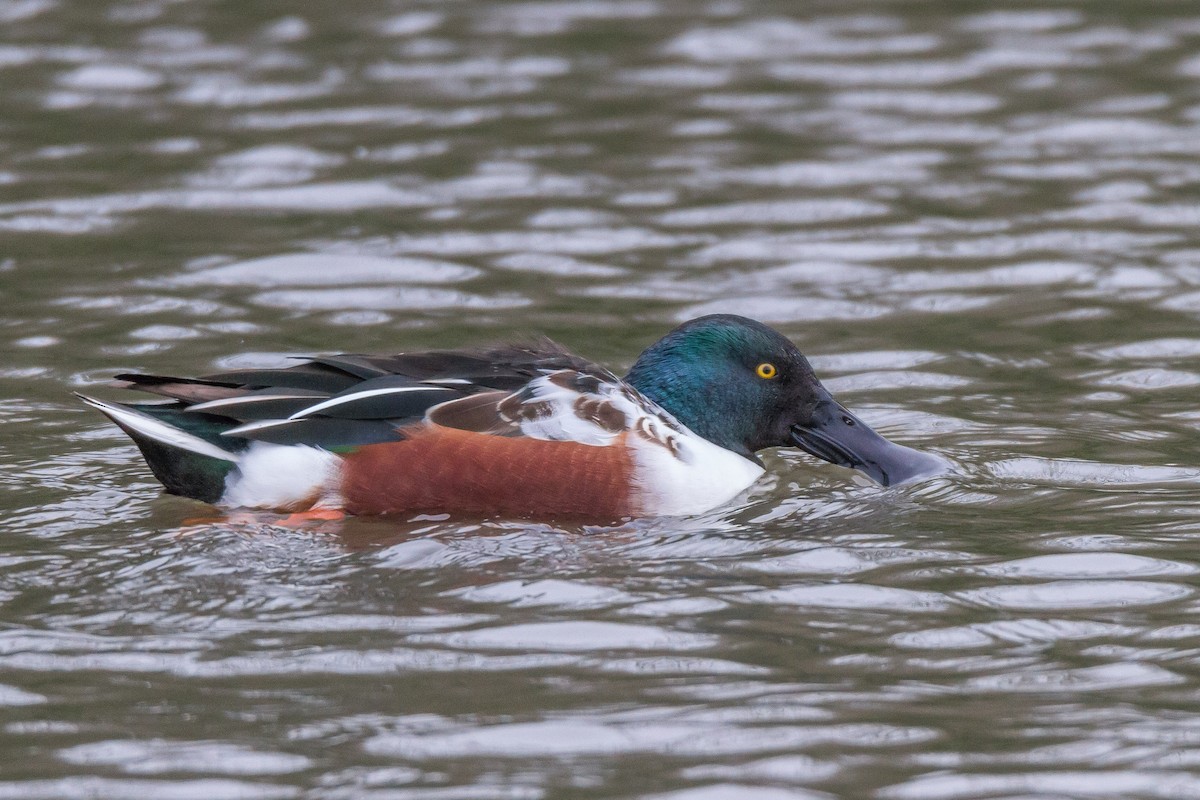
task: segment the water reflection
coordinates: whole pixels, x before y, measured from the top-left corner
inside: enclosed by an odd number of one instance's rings
[[[6,767],[0,797],[557,797],[752,798],[1180,797],[1196,794],[1195,691],[1196,388],[1200,273],[1196,19],[1179,8],[938,8],[908,2],[801,9],[769,2],[685,4],[639,0],[278,9],[149,2],[77,4],[18,0],[0,4],[0,94],[8,111],[0,147],[0,287],[8,303],[0,329],[6,549],[0,555],[0,741]],[[616,529],[429,517],[292,526],[162,497],[125,439],[74,405],[66,393],[127,369],[164,372],[279,365],[298,353],[447,347],[545,333],[620,369],[675,321],[710,311],[736,311],[781,325],[868,424],[955,462],[947,476],[884,491],[797,452],[767,454],[768,476],[730,506],[691,520],[638,520]]]

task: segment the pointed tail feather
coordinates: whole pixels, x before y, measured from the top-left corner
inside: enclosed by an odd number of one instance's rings
[[[225,490],[225,477],[238,465],[240,458],[238,453],[217,446],[211,442],[173,425],[165,419],[154,415],[143,408],[106,402],[76,394],[83,402],[104,414],[125,432],[136,444],[155,476],[166,488],[168,492],[211,503],[218,502]]]

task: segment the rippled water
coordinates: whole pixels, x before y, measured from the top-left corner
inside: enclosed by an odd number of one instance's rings
[[[624,0],[536,3],[261,4],[2,0],[0,7],[0,239],[3,538],[0,579],[0,798],[640,798],[698,800],[1200,797],[1197,396],[1200,385],[1200,19],[1187,4],[1008,6],[853,0],[822,4]],[[162,495],[126,438],[69,396],[126,369],[196,373],[316,351],[380,351],[461,345],[543,332],[619,369],[676,321],[719,309],[766,319],[795,339],[840,397],[890,436],[954,460],[952,475],[889,491],[793,451],[768,455],[769,475],[737,504],[696,519],[641,520],[613,530],[422,517],[286,528],[268,519],[221,519],[203,505]]]

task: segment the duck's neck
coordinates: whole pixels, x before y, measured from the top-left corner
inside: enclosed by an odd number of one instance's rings
[[[721,378],[721,366],[699,359],[682,361],[669,352],[665,353],[655,347],[643,352],[624,380],[671,414],[691,431],[721,447],[739,454],[757,463],[757,459],[746,443],[754,438],[751,423],[747,418],[744,400],[730,391],[730,382]]]

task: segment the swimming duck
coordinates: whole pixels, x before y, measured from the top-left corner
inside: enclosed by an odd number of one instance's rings
[[[709,315],[683,323],[644,351],[624,379],[548,340],[536,344],[378,356],[352,355],[318,356],[288,368],[237,370],[192,379],[142,374],[117,375],[118,385],[170,398],[152,403],[116,404],[80,395],[130,436],[167,492],[225,506],[332,515],[428,512],[615,520],[639,516],[696,514],[724,504],[750,486],[765,470],[756,453],[770,447],[797,447],[825,461],[859,470],[886,487],[940,470],[939,458],[887,441],[836,401],[818,380],[808,361],[788,339],[763,323],[733,315]]]

